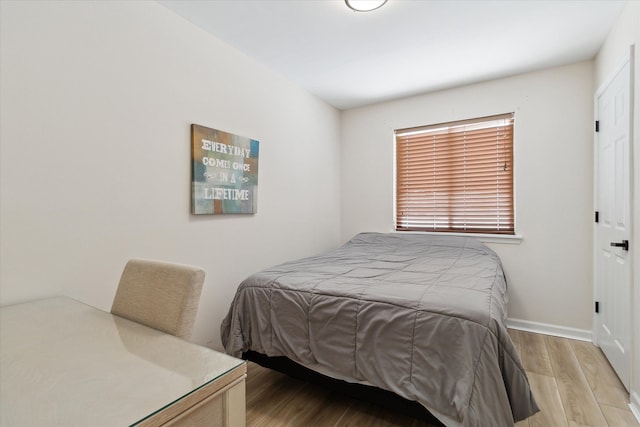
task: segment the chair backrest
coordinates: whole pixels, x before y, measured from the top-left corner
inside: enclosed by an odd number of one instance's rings
[[[205,271],[198,267],[152,260],[132,259],[126,265],[122,274],[111,310],[111,313],[134,321],[187,340],[191,338],[201,292],[205,276]]]

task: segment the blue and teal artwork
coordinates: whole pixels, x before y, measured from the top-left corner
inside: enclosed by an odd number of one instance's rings
[[[191,124],[192,152],[192,206],[191,210],[193,214],[253,214],[257,212],[258,163],[259,155],[259,141],[203,126]]]

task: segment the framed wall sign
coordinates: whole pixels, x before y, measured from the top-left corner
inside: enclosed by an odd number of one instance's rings
[[[258,161],[259,157],[259,141],[203,126],[192,124],[191,129],[192,159],[192,194],[191,213],[196,214],[252,214],[257,212]]]

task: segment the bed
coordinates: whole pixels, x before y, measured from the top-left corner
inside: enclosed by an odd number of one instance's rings
[[[340,380],[379,388],[420,404],[447,426],[510,426],[538,411],[524,370],[506,328],[507,286],[499,258],[493,251],[474,238],[400,233],[360,233],[340,248],[321,255],[288,262],[251,275],[239,285],[229,311],[221,326],[221,337],[227,353],[236,356],[252,352],[271,357],[283,357],[323,375]]]

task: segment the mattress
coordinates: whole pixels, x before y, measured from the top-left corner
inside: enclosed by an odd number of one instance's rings
[[[221,337],[227,353],[239,357],[243,352],[253,351],[273,357],[282,356],[324,375],[351,382],[375,386],[421,404],[447,426],[510,426],[538,411],[527,377],[506,328],[508,295],[506,281],[499,258],[492,250],[473,238],[442,235],[361,233],[338,249],[316,256],[288,262],[251,275],[239,285],[228,313],[221,325]]]

